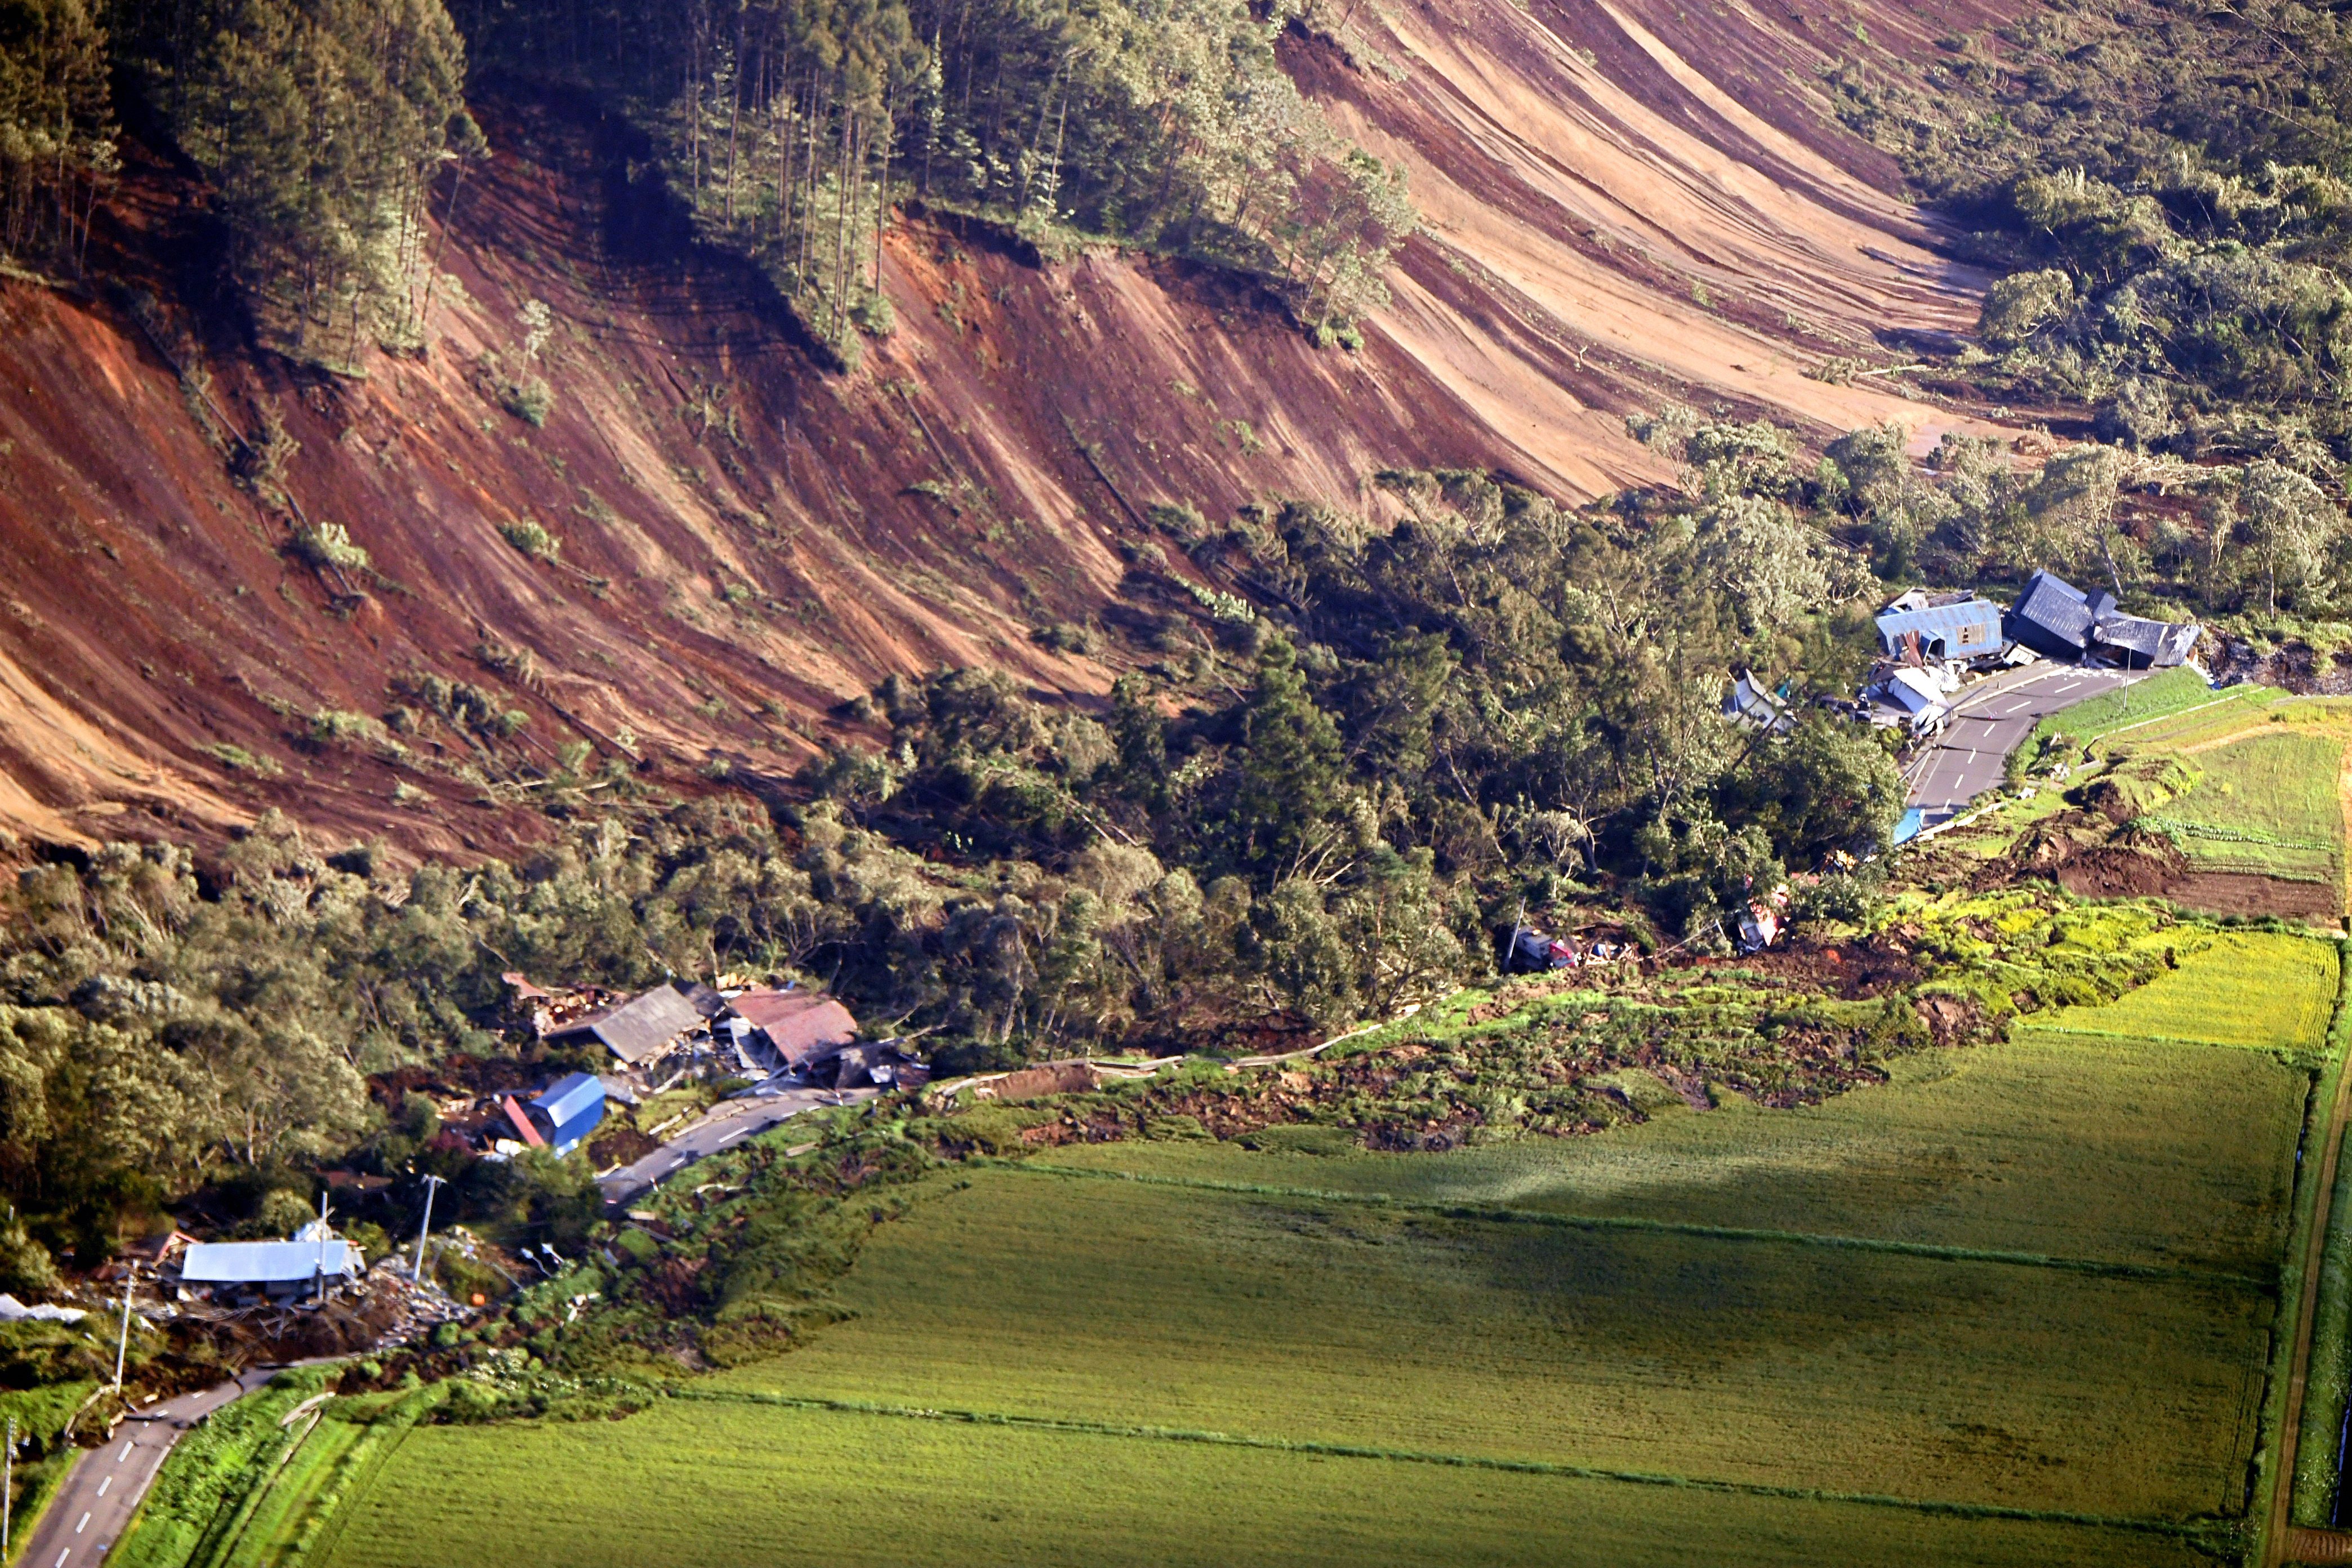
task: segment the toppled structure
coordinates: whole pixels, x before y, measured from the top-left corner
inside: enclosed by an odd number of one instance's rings
[[[322,1220],[309,1223],[289,1240],[187,1244],[179,1255],[177,1270],[166,1276],[184,1294],[224,1303],[251,1300],[287,1304],[307,1295],[320,1299],[359,1279],[364,1268],[359,1247],[332,1234]]]
[[[2094,658],[2131,668],[2170,668],[2185,663],[2202,631],[2197,622],[2168,623],[2121,613],[2112,594],[2103,589],[2087,594],[2044,569],[2034,573],[2003,623],[2011,638],[2049,658],[2074,660]]]

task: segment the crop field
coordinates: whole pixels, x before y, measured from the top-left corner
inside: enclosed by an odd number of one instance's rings
[[[790,1354],[699,1377],[626,1421],[422,1426],[385,1434],[372,1455],[321,1454],[306,1494],[344,1500],[322,1531],[314,1508],[254,1511],[255,1562],[305,1560],[345,1568],[492,1559],[520,1564],[1519,1563],[1562,1564],[2186,1564],[2231,1553],[2274,1372],[2276,1295],[2311,1071],[2336,988],[2333,946],[2266,932],[2176,930],[2181,966],[2113,1005],[2039,1016],[2002,1043],[1896,1058],[1886,1082],[1791,1110],[1727,1096],[1705,1111],[1661,1096],[1648,1122],[1576,1139],[1532,1137],[1439,1155],[1376,1153],[1302,1137],[1287,1152],[1200,1139],[1076,1145],[929,1176],[831,1291],[844,1316]]]
[[[2182,936],[2175,943],[2179,966],[2105,1006],[2061,1008],[2021,1021],[2042,1028],[2140,1038],[2149,1037],[2267,1049],[2309,1048],[2322,1037],[2332,1012],[2338,986],[2339,958],[2332,942],[2270,932],[2224,931]]]
[[[2263,875],[2292,880],[2335,882],[2340,879],[2343,823],[2338,784],[2342,763],[2342,742],[2334,736],[2284,728],[2261,731],[2194,756],[2204,775],[2195,786],[2145,821],[2175,839],[2195,866],[2206,869]]]

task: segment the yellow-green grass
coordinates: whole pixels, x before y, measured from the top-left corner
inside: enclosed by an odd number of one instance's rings
[[[2339,877],[2342,817],[2339,791],[2343,743],[2332,735],[2283,728],[2263,731],[2195,756],[2205,776],[2187,794],[2168,803],[2147,821],[2173,836],[2194,864],[2202,868],[2273,876],[2294,880],[2333,882]]]
[[[2253,1436],[2272,1306],[2261,1289],[2221,1277],[2115,1279],[2054,1269],[1805,1245],[1462,1218],[1352,1203],[993,1171],[940,1194],[876,1237],[837,1293],[856,1315],[790,1356],[718,1376],[712,1387],[1170,1427],[2095,1514],[2183,1519],[2235,1507]]]
[[[842,1413],[677,1401],[623,1422],[522,1427],[436,1426],[413,1430],[325,1562],[331,1568],[413,1568],[419,1563],[498,1563],[508,1568],[909,1568],[1086,1563],[1090,1568],[1237,1568],[1417,1563],[1577,1568],[1797,1568],[1903,1563],[1907,1568],[2211,1568],[2175,1538],[2056,1522],[1937,1517],[1893,1509],[1362,1458]]]
[[[1706,1113],[1661,1107],[1648,1123],[1573,1139],[1536,1138],[1442,1154],[1256,1155],[1223,1142],[1121,1143],[1057,1149],[1040,1158],[1054,1164],[1214,1183],[1254,1183],[1428,1203],[1487,1205],[1560,1214],[1854,1237],[1906,1243],[2261,1273],[2274,1264],[2282,1242],[2309,1077],[2263,1054],[2080,1036],[2021,1034],[2012,1042],[1896,1059],[1889,1081],[1802,1109],[1767,1110],[1731,1094]]]
[[[2332,1015],[2339,981],[2340,961],[2334,942],[2266,931],[2181,931],[2161,938],[2176,951],[2179,965],[2105,1006],[2058,1008],[2021,1020],[2040,1029],[2272,1049],[2316,1048]]]

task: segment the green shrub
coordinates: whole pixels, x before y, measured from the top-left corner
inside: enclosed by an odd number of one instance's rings
[[[562,542],[529,514],[523,514],[502,526],[501,532],[510,545],[527,556],[550,563],[557,561]]]

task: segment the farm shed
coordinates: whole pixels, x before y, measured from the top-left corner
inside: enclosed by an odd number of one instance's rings
[[[1969,659],[1998,652],[2004,642],[2002,607],[1995,602],[1970,595],[1944,596],[1948,601],[1903,609],[1905,600],[1928,596],[1911,595],[1876,617],[1875,624],[1885,657],[1928,659]]]
[[[581,1017],[548,1033],[543,1038],[552,1045],[577,1044],[590,1037],[597,1040],[625,1063],[635,1066],[656,1058],[684,1036],[703,1026],[704,1018],[698,1010],[677,990],[666,984],[610,1009]]]
[[[184,1287],[198,1288],[215,1294],[258,1293],[278,1300],[297,1297],[323,1280],[338,1285],[359,1275],[363,1264],[359,1248],[344,1239],[321,1236],[314,1238],[280,1241],[190,1244],[182,1256],[178,1281]]]
[[[1784,691],[1776,693],[1760,687],[1749,673],[1742,672],[1737,677],[1723,706],[1723,716],[1728,721],[1746,723],[1776,733],[1784,731],[1795,722]]]
[[[796,1071],[837,1052],[856,1040],[856,1019],[840,1002],[819,992],[774,990],[747,991],[731,1000],[732,1012],[764,1037],[766,1051],[773,1054],[771,1070]]]
[[[541,1122],[548,1145],[559,1156],[578,1146],[603,1120],[605,1109],[604,1087],[595,1075],[576,1072],[556,1082],[530,1103],[534,1121]]]

